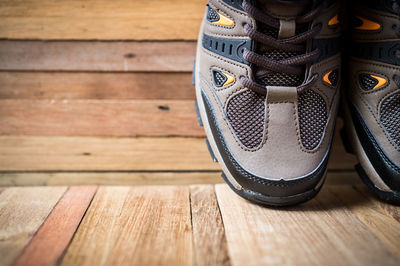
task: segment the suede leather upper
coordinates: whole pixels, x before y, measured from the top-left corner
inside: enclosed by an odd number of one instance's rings
[[[400,88],[392,81],[395,74],[400,75],[400,59],[397,58],[390,54],[383,54],[373,60],[366,58],[353,52],[349,63],[349,80],[348,93],[350,100],[362,117],[363,121],[376,141],[380,148],[395,165],[400,166],[400,148],[391,137],[388,133],[387,129],[381,124],[381,111],[382,103],[389,97],[400,92]],[[400,50],[400,38],[393,29],[393,25],[400,24],[400,19],[398,15],[371,8],[361,4],[356,4],[354,8],[356,16],[368,19],[379,24],[380,30],[358,30],[353,27],[352,35],[355,48],[358,43],[365,46],[373,45],[377,47],[391,45],[388,49],[389,52],[394,49],[393,45],[397,44]],[[370,90],[365,90],[360,83],[359,78],[361,74],[373,75],[386,80],[386,84]],[[388,59],[398,61],[397,65],[388,63]]]
[[[245,22],[257,28],[256,22],[243,11],[233,7],[221,0],[209,0],[209,6],[234,21],[234,26],[228,27],[215,24],[204,18],[199,36],[197,54],[198,68],[200,78],[199,83],[213,110],[218,127],[231,154],[244,170],[252,174],[270,180],[293,180],[308,175],[318,168],[327,156],[331,142],[337,109],[341,74],[340,69],[340,52],[328,57],[310,66],[306,72],[305,80],[311,78],[313,74],[318,74],[318,80],[311,89],[324,99],[328,116],[328,120],[323,131],[322,138],[317,146],[311,150],[306,149],[303,144],[300,135],[298,103],[298,93],[294,88],[281,86],[267,87],[267,93],[265,103],[264,130],[261,144],[254,148],[248,148],[241,142],[227,117],[227,106],[233,97],[249,89],[243,86],[239,80],[242,75],[252,79],[253,75],[251,65],[227,58],[204,48],[201,41],[205,33],[210,36],[222,38],[245,40],[250,40],[243,28]],[[340,29],[336,27],[328,27],[328,21],[338,13],[338,5],[333,5],[323,10],[320,16],[311,23],[311,27],[322,23],[322,29],[316,39],[331,39],[335,41],[340,34]],[[213,82],[212,69],[217,69],[225,72],[234,77],[235,81],[227,86],[217,88]],[[330,85],[323,81],[324,75],[335,69],[339,69],[339,80],[335,86]],[[289,10],[281,6],[275,7],[271,6],[269,12],[273,13],[277,10],[281,10],[279,14],[287,19],[282,10]],[[306,45],[311,49],[312,39]]]

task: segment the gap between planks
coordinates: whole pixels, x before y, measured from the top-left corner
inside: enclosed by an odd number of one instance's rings
[[[79,186],[81,187],[70,187],[62,197],[52,211],[49,216],[44,222],[31,241],[24,250],[22,254],[17,260],[14,266],[28,266],[56,265],[58,261],[62,256],[71,240],[94,196],[98,187],[88,187]]]
[[[24,188],[12,187],[4,189],[0,195],[0,252],[1,264],[6,266],[10,265],[16,260],[32,237],[42,224],[66,190],[66,187],[34,187]]]
[[[183,265],[192,265],[193,261],[192,230],[190,216],[189,187],[182,186],[170,187],[100,187],[93,201],[62,260],[60,265]]]
[[[168,264],[179,265],[261,265],[280,264],[335,265],[339,264],[364,265],[398,265],[399,259],[398,231],[400,225],[391,212],[374,199],[366,198],[351,187],[340,185],[326,185],[315,199],[302,205],[288,208],[267,208],[252,204],[238,196],[225,185],[216,185],[216,196],[212,185],[194,186],[101,187],[94,198],[61,262],[62,251],[71,238],[75,227],[92,195],[79,194],[85,197],[84,203],[67,192],[54,209],[25,250],[18,263],[29,261],[33,265],[50,265],[55,261],[60,261],[61,265],[143,264],[162,265]],[[73,218],[65,222],[59,217],[68,212]],[[46,258],[39,251],[47,246],[49,247]],[[68,211],[69,200],[75,201],[75,207]],[[54,232],[62,235],[58,237],[43,237]]]
[[[233,265],[373,265],[398,265],[400,259],[396,255],[399,251],[398,240],[394,236],[398,235],[399,223],[393,218],[371,208],[372,203],[362,204],[369,199],[364,197],[355,190],[344,186],[325,186],[316,198],[302,205],[288,208],[265,208],[252,204],[239,197],[225,185],[216,185],[216,193],[224,224],[228,245],[229,255]],[[343,188],[349,193],[353,193],[354,202],[343,202],[336,197],[337,193],[341,194]],[[381,221],[390,223],[386,227]]]

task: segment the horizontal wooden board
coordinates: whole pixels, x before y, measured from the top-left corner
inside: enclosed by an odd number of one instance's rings
[[[217,163],[213,163],[205,144],[203,138],[185,138],[181,137],[167,138],[150,138],[146,137],[136,138],[110,138],[88,137],[52,137],[30,136],[0,136],[0,171],[44,171],[48,170],[61,171],[70,171],[83,170],[87,171],[100,170],[178,170],[216,170],[220,169]],[[336,138],[330,160],[329,169],[345,169],[352,170],[355,163],[355,157],[346,153],[336,133]]]
[[[26,172],[10,173],[0,172],[0,186],[47,186],[70,185],[127,185],[131,186],[144,185],[180,185],[203,184],[215,184],[224,182],[222,178],[220,170],[211,170],[213,171],[195,172],[190,171],[182,172],[155,172],[151,171],[147,172],[69,172]],[[335,171],[333,172],[328,172],[327,178],[324,184],[333,185],[351,185],[360,184],[361,180],[355,171]]]
[[[0,136],[0,171],[21,171],[64,170],[158,170],[216,170],[220,168],[214,163],[209,154],[203,138],[185,138],[181,137],[171,138],[107,138],[85,137],[38,137]]]
[[[88,73],[64,72],[0,72],[0,99],[52,99],[56,100],[89,99],[117,99],[121,100],[136,99],[195,99],[195,92],[192,80],[191,73],[177,73],[173,72],[167,73],[163,72],[153,73],[149,72],[139,73],[135,72],[125,73],[116,72],[112,73],[98,73],[92,72]]]
[[[0,186],[43,186],[66,185],[127,185],[131,186],[135,185],[178,185],[201,184],[211,184],[222,183],[223,181],[221,174],[218,170],[213,171],[201,172],[116,172],[77,172],[67,173],[63,172],[43,173],[0,173]],[[330,178],[332,181],[334,178]],[[347,178],[347,176],[342,178]]]
[[[2,40],[0,43],[0,70],[47,71],[116,71],[124,72],[141,71],[166,71],[171,72],[192,71],[193,63],[195,56],[196,42],[179,42],[175,41],[167,42],[136,42],[118,41],[114,42],[88,41],[76,41],[72,42],[62,41],[20,41]]]
[[[95,100],[65,100],[0,100],[0,135],[42,135],[75,136],[193,136],[197,137],[204,136],[204,130],[198,124],[193,100]]]
[[[104,0],[99,1],[91,0],[60,0],[56,3],[51,0],[33,1],[23,0],[21,1],[2,1],[0,8],[0,38],[25,39],[87,39],[120,40],[124,39],[139,40],[147,40],[196,39],[202,17],[204,13],[206,1],[202,0],[173,0],[169,1],[157,0],[138,1],[124,0],[116,0],[112,1]]]

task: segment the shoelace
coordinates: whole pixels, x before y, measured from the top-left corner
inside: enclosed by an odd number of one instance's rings
[[[278,61],[271,59],[252,51],[245,49],[243,52],[244,59],[260,68],[259,72],[282,72],[287,74],[302,75],[304,71],[303,66],[313,62],[319,57],[320,53],[318,49]],[[304,42],[311,39],[321,31],[322,25],[318,24],[311,29],[304,32],[285,39],[278,39],[256,30],[248,24],[244,24],[244,29],[248,36],[253,40],[271,49],[280,49],[289,52],[304,52]],[[243,9],[252,17],[257,21],[262,23],[268,26],[279,30],[280,24],[279,19],[275,18],[271,16],[252,4],[247,0],[243,0]],[[321,1],[318,7],[304,15],[299,16],[295,19],[296,25],[308,23],[315,19],[325,7],[325,1]],[[240,81],[242,85],[260,94],[266,94],[268,88],[246,77],[240,77]],[[304,83],[297,87],[298,93],[302,93],[311,87],[317,80],[319,74],[315,74]],[[277,2],[280,0],[268,0],[272,2]],[[254,76],[261,75],[255,71]],[[307,1],[303,1],[303,4],[307,4]]]
[[[397,13],[399,17],[399,22],[400,20],[400,0],[394,0],[392,5],[392,9]],[[395,74],[393,77],[393,80],[398,87],[400,88],[400,76]],[[396,34],[400,37],[400,24],[396,24],[398,25],[394,25],[393,28]],[[396,50],[396,51],[395,55],[397,59],[400,59],[400,50]]]

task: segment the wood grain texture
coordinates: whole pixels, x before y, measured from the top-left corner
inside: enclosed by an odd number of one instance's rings
[[[0,70],[9,70],[60,71],[119,71],[123,72],[142,71],[164,71],[171,72],[192,71],[193,63],[195,56],[195,42],[112,42],[76,41],[72,42],[56,41],[49,41],[45,42],[37,41],[16,41],[4,40],[0,42]]]
[[[88,137],[52,137],[30,136],[0,136],[0,171],[76,171],[83,170],[87,171],[138,170],[213,170],[220,170],[219,164],[213,162],[202,138],[185,138],[181,137],[167,138],[150,138],[146,137],[134,138],[110,138]],[[350,156],[350,160],[343,160],[348,155],[334,149],[330,158],[329,169],[353,169],[355,159]]]
[[[150,138],[146,137],[134,138],[110,138],[88,137],[52,137],[30,136],[0,136],[0,171],[44,171],[48,170],[61,171],[76,171],[83,170],[87,171],[112,170],[212,170],[220,170],[219,164],[213,162],[202,138],[184,138],[180,137],[168,138]],[[348,160],[342,159],[349,155],[334,148],[330,160],[329,169],[353,169],[355,159],[350,155]]]
[[[213,162],[205,144],[204,139],[198,138],[107,138],[81,137],[34,137],[0,136],[0,171],[9,171],[80,170],[91,171],[108,170],[152,170],[219,170],[219,165]]]
[[[206,265],[231,265],[230,260],[228,255],[226,238],[221,216],[215,194],[213,185],[202,185],[200,186],[191,186],[190,191],[191,213],[192,217],[193,233],[195,256],[195,265],[199,266]]]
[[[0,186],[29,186],[74,185],[127,185],[131,186],[150,185],[179,185],[202,184],[211,184],[222,183],[224,182],[219,171],[211,171],[209,172],[88,172],[77,172],[67,173],[63,172],[43,173],[0,173]]]
[[[353,188],[351,187],[342,187],[334,189],[331,187],[327,187],[327,189],[334,193],[351,211],[355,216],[367,226],[371,232],[381,240],[388,249],[400,259],[400,223],[395,219],[389,215],[379,206],[375,204],[369,199],[365,197]]]
[[[64,193],[67,187],[38,187],[20,188],[15,187],[5,189],[0,195],[0,257],[2,266],[12,265],[37,230],[44,221],[60,198]]]
[[[354,190],[355,189],[366,197],[370,199],[374,205],[382,209],[386,214],[391,216],[399,222],[400,222],[400,207],[394,205],[388,204],[382,201],[377,199],[377,196],[373,193],[363,184],[358,184],[354,186]]]
[[[250,203],[239,197],[225,185],[216,185],[216,193],[224,224],[228,243],[229,254],[233,265],[280,265],[284,264],[291,265],[398,265],[398,260],[378,238],[348,209],[343,204],[332,192],[323,189],[316,199],[296,207],[285,209],[264,208]]]
[[[22,254],[18,259],[14,265],[19,266],[37,265],[38,266],[49,266],[56,265],[58,261],[67,247],[75,232],[93,197],[97,188],[93,186],[94,187],[70,187],[57,204],[49,216],[40,228]]]
[[[203,128],[198,125],[194,103],[192,100],[117,100],[0,100],[0,134],[5,135],[82,136],[188,136],[201,137],[205,135]]]
[[[76,99],[116,99],[120,100],[139,99],[165,99],[194,100],[195,96],[195,91],[191,81],[191,73],[153,73],[149,72],[141,73],[97,73],[45,72],[0,72],[0,99],[28,99],[32,100],[37,99],[69,100]]]
[[[34,172],[0,172],[0,186],[43,186],[66,185],[127,185],[131,186],[144,185],[179,185],[202,184],[211,184],[224,183],[219,170],[209,170],[211,171],[197,172],[188,171],[186,172],[161,172],[157,171],[141,172],[80,172]],[[325,185],[357,185],[361,183],[360,179],[355,172],[339,171],[341,172],[328,172]],[[390,208],[390,205],[382,204],[386,208]],[[393,206],[393,211],[397,208]]]
[[[121,0],[111,1],[103,0],[99,1],[91,0],[87,1],[77,0],[59,0],[56,5],[52,0],[32,1],[22,0],[24,1],[4,1],[0,7],[1,22],[0,27],[0,38],[23,39],[85,39],[90,40],[94,39],[111,40],[131,39],[136,40],[174,40],[179,39],[196,40],[201,20],[205,10],[206,1],[200,0],[175,0],[169,1],[157,0],[137,1]]]
[[[190,218],[189,188],[184,186],[176,187],[162,187],[103,187],[99,189],[73,240],[60,265],[193,265],[192,229]]]

